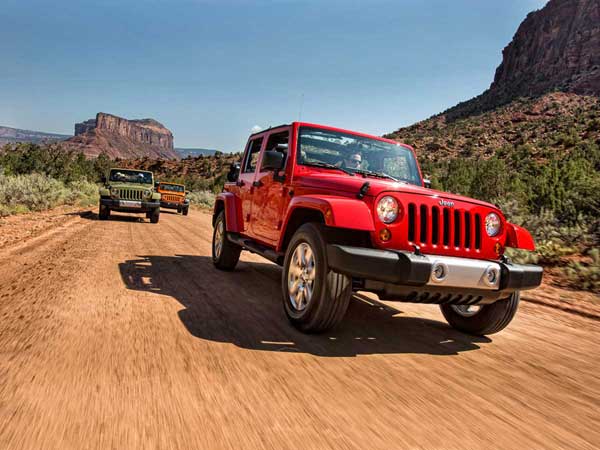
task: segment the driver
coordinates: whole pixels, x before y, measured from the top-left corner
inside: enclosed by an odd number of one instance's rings
[[[357,152],[354,152],[350,154],[343,160],[343,167],[350,169],[359,169],[361,165],[362,161],[362,159],[361,154]]]

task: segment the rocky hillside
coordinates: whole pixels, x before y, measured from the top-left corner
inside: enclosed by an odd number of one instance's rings
[[[600,144],[600,101],[598,97],[556,92],[536,98],[522,98],[494,110],[453,120],[449,120],[445,113],[396,131],[386,136],[414,145],[422,162],[435,162],[458,158],[477,160],[482,158],[487,159],[496,156],[504,159],[512,156],[524,145],[530,150],[528,156],[541,162],[557,151],[568,153],[579,141]]]
[[[429,119],[398,130],[386,136],[416,145],[421,158],[426,161],[438,161],[451,158],[483,158],[510,153],[511,149],[525,143],[534,147],[533,157],[543,158],[543,151],[563,139],[562,134],[577,134],[580,139],[594,139],[598,132],[597,126],[600,90],[600,0],[550,0],[544,8],[529,14],[521,24],[512,40],[503,51],[503,57],[490,88],[480,95]]]
[[[519,27],[511,42],[503,49],[503,59],[496,71],[494,79],[489,89],[477,97],[456,106],[444,113],[450,120],[491,109],[509,102],[519,97],[536,97],[552,91],[568,92],[583,95],[600,95],[600,0],[550,0],[545,7],[528,15]]]
[[[143,158],[120,160],[115,163],[121,166],[141,169],[153,171],[158,180],[185,183],[188,190],[220,190],[225,180],[231,163],[241,159],[241,154],[223,154],[218,151],[215,155],[207,156],[189,157],[179,160],[158,160],[145,157]]]
[[[130,120],[104,113],[98,113],[95,119],[91,119],[75,125],[75,136],[64,143],[65,147],[83,152],[86,156],[96,157],[102,153],[106,154],[111,158],[124,158],[129,159],[145,157],[160,159],[178,159],[179,157],[173,146],[173,135],[169,130],[157,121],[152,119]]]
[[[4,126],[0,126],[0,147],[6,144],[11,143],[29,142],[34,143],[48,143],[65,140],[72,136],[53,133],[48,133],[36,131],[19,129]]]

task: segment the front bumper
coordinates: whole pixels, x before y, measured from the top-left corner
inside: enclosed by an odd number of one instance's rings
[[[160,207],[160,201],[133,201],[123,200],[108,198],[101,198],[99,203],[103,206],[109,207],[111,210],[123,212],[140,212],[140,213],[153,211],[155,209]]]
[[[416,254],[404,251],[395,251],[337,245],[328,245],[327,252],[329,266],[335,271],[357,279],[361,288],[382,294],[387,298],[432,303],[485,303],[504,298],[514,291],[532,289],[540,285],[542,278],[542,268],[534,265],[522,265],[503,262],[431,255]]]
[[[175,209],[179,210],[183,209],[189,205],[185,203],[169,202],[160,200],[160,204],[161,208],[171,209]]]

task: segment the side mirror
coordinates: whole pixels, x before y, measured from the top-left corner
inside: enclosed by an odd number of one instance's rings
[[[431,188],[431,180],[427,178],[424,178],[423,181],[424,187],[427,188]]]
[[[156,188],[158,188],[160,184],[160,183],[159,181],[155,181],[154,186]]]
[[[261,171],[266,171],[273,170],[277,172],[282,168],[284,161],[285,156],[282,152],[274,150],[264,152],[262,163],[261,166]]]
[[[230,182],[236,182],[239,176],[240,170],[241,167],[239,162],[235,162],[230,165],[230,169],[227,175],[227,180]]]
[[[185,191],[185,194],[188,195],[190,194],[190,191]]]

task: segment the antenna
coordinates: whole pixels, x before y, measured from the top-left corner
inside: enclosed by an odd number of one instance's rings
[[[304,93],[302,93],[301,96],[300,103],[299,116],[298,120],[301,121],[302,117],[303,106],[304,100]]]

